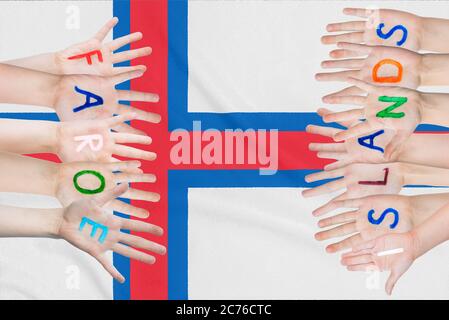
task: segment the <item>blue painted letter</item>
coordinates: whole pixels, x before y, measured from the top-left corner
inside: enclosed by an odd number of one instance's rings
[[[102,230],[102,232],[98,240],[100,243],[104,243],[105,240],[108,233],[108,227],[106,227],[106,226],[96,222],[86,217],[83,217],[80,224],[79,229],[81,232],[86,224],[90,224],[92,227],[91,234],[90,232],[90,237],[94,237],[98,228]]]
[[[370,149],[376,150],[381,152],[384,153],[384,149],[380,147],[374,145],[374,139],[378,136],[384,133],[384,130],[381,130],[377,132],[370,135],[358,138],[358,143],[362,146],[366,147]],[[369,144],[364,141],[368,140],[370,141]]]
[[[390,214],[390,213],[394,215],[394,220],[392,224],[390,224],[390,229],[394,229],[397,225],[399,221],[399,215],[398,211],[392,208],[387,208],[381,215],[378,219],[375,219],[373,216],[375,212],[374,210],[370,210],[368,213],[368,220],[371,224],[378,225],[382,223],[386,216],[386,215]]]
[[[75,91],[86,96],[86,101],[84,105],[77,107],[73,109],[73,112],[78,112],[91,107],[98,106],[103,104],[103,98],[99,96],[88,91],[83,90],[75,86]],[[91,99],[95,99],[95,101],[91,103]]]
[[[406,41],[408,36],[408,30],[402,25],[397,25],[390,30],[390,31],[385,34],[382,32],[382,28],[386,27],[384,23],[380,23],[376,31],[378,36],[383,39],[389,39],[397,30],[401,30],[403,33],[403,35],[401,39],[396,43],[398,46],[402,46]]]

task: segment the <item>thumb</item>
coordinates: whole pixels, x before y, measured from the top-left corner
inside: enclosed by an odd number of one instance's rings
[[[392,157],[395,152],[400,146],[404,141],[404,139],[403,135],[399,134],[393,137],[393,138],[385,148],[384,155],[385,160],[389,161]]]
[[[95,200],[97,204],[101,207],[103,206],[110,201],[119,197],[125,193],[128,189],[129,188],[128,184],[124,183],[121,183],[123,184],[118,185],[113,188],[103,192],[101,195],[97,196]]]
[[[390,274],[385,286],[385,290],[388,295],[391,295],[395,285],[398,280],[402,275],[403,273],[393,269]]]

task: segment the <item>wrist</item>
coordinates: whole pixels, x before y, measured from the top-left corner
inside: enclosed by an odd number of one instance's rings
[[[50,130],[51,134],[51,137],[49,137],[51,146],[51,153],[58,155],[59,155],[60,152],[61,134],[64,124],[63,122],[53,122],[52,125],[52,129]]]
[[[49,99],[50,103],[49,105],[52,109],[56,110],[56,106],[58,99],[58,95],[60,91],[61,86],[63,79],[64,75],[52,75],[53,79],[52,80],[51,88],[49,91],[49,95],[50,95]]]
[[[46,229],[49,237],[56,238],[60,238],[60,231],[63,219],[64,213],[65,208],[59,208],[55,209],[52,209],[51,213],[46,214],[47,218],[46,225]]]
[[[416,260],[422,254],[420,236],[419,238],[419,233],[418,233],[416,228],[414,228],[408,232],[407,233],[410,239],[410,247],[411,253],[413,260]]]
[[[407,208],[410,213],[410,217],[412,222],[412,228],[413,228],[421,222],[420,220],[420,216],[419,212],[421,211],[420,208],[421,203],[419,200],[419,196],[405,196],[405,198],[407,202]]]
[[[63,75],[64,73],[62,61],[63,61],[62,54],[61,52],[55,52],[51,53],[52,58],[50,59],[53,61],[54,67],[54,74],[59,75]]]

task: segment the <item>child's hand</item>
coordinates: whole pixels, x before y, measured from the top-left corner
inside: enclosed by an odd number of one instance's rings
[[[328,171],[322,171],[305,176],[305,182],[310,183],[322,180],[335,179],[313,188],[305,190],[301,193],[305,197],[312,197],[335,192],[345,189],[347,190],[334,200],[342,200],[358,198],[378,194],[398,194],[404,184],[404,176],[400,168],[400,164],[396,163],[378,164],[369,164],[362,163],[358,164],[352,164],[345,167]],[[314,211],[316,215],[326,205]]]
[[[115,53],[113,52],[124,46],[142,39],[142,34],[138,32],[127,35],[107,43],[103,43],[104,39],[118,22],[118,18],[111,18],[97,33],[94,37],[84,42],[71,46],[66,49],[56,53],[56,64],[61,74],[85,74],[106,76],[110,76],[135,70],[141,69],[142,65],[126,67],[114,67],[114,64],[149,55],[151,54],[151,48],[147,47]]]
[[[382,236],[373,240],[368,241],[355,246],[351,252],[343,254],[341,262],[350,271],[366,271],[376,269],[380,271],[391,270],[390,275],[386,283],[385,289],[387,294],[391,295],[393,288],[400,277],[407,271],[414,261],[416,256],[416,240],[411,232],[397,234],[390,234]],[[398,250],[403,252],[387,255],[382,255],[383,252],[388,250]]]
[[[326,30],[335,34],[322,36],[322,44],[334,44],[338,42],[342,42],[363,43],[369,45],[382,45],[394,47],[398,46],[415,51],[419,51],[420,47],[420,40],[422,24],[422,18],[413,14],[396,10],[384,9],[345,8],[343,12],[347,15],[363,18],[355,21],[328,24]],[[348,32],[336,35],[335,32]]]
[[[152,174],[144,174],[140,167],[140,161],[129,161],[125,162],[102,163],[90,162],[82,162],[64,163],[59,166],[58,179],[55,194],[63,206],[68,206],[73,202],[82,199],[91,198],[97,195],[112,189],[118,184],[139,183],[152,183],[156,181],[156,177]],[[119,200],[114,199],[107,203],[105,207],[112,210],[126,214],[147,218],[148,214],[145,210],[133,207]],[[123,193],[123,197],[128,199],[158,202],[160,198],[159,194],[132,188]]]
[[[151,144],[152,140],[149,136],[124,133],[120,133],[112,132],[111,129],[124,123],[124,122],[136,119],[137,115],[127,114],[104,119],[96,120],[83,120],[71,122],[61,122],[58,131],[58,142],[57,154],[63,162],[80,162],[84,161],[99,162],[110,162],[117,161],[111,156],[114,155],[129,158],[141,159],[150,161],[156,159],[156,154],[151,152],[124,145],[123,144],[133,143],[147,145]]]
[[[413,227],[414,223],[413,219],[414,215],[413,208],[409,197],[396,195],[375,195],[357,199],[331,201],[326,206],[314,211],[314,216],[320,216],[341,208],[355,208],[353,210],[322,219],[317,223],[320,228],[333,227],[327,230],[318,232],[314,237],[320,241],[327,240],[333,238],[351,235],[345,239],[327,246],[325,251],[332,253],[353,247],[365,241],[370,240],[385,234],[411,231]]]
[[[389,159],[392,154],[403,146],[405,141],[407,140],[421,122],[422,116],[422,104],[419,92],[409,89],[398,87],[375,86],[363,81],[352,78],[348,81],[368,96],[364,96],[359,94],[324,97],[322,102],[333,104],[349,104],[361,106],[363,108],[325,114],[323,117],[324,122],[334,122],[366,120],[344,131],[338,132],[333,138],[337,141],[342,141],[366,135],[384,129],[394,132],[394,136],[392,140],[385,148],[384,158]]]
[[[124,229],[136,232],[143,232],[159,236],[163,235],[163,229],[154,225],[140,221],[121,218],[105,211],[107,204],[127,191],[127,186],[123,184],[115,187],[106,191],[102,194],[89,199],[85,199],[76,201],[64,209],[63,216],[58,231],[58,235],[79,249],[89,254],[93,257],[118,281],[122,283],[126,280],[113,265],[107,255],[107,252],[111,250],[126,257],[151,264],[155,263],[155,256],[133,249],[132,247],[142,248],[160,255],[164,255],[167,249],[163,246],[138,236],[122,232],[121,229]]]
[[[101,77],[85,75],[81,75],[63,76],[56,94],[55,109],[61,121],[86,120],[108,118],[116,114],[122,115],[136,113],[139,120],[146,121],[153,123],[158,123],[161,119],[160,115],[150,112],[146,112],[137,108],[132,107],[119,103],[122,101],[127,101],[158,102],[159,98],[157,94],[124,90],[116,90],[115,85],[128,80],[142,76],[144,71],[139,70],[124,73],[119,75],[108,77]],[[125,124],[121,124],[112,128],[116,131],[124,133],[144,134],[144,133]],[[90,93],[96,95],[96,97],[90,97]],[[97,103],[97,105],[89,106],[87,103],[91,105]]]
[[[324,170],[331,170],[344,167],[353,163],[383,163],[397,160],[400,151],[394,152],[387,159],[384,153],[363,146],[358,142],[358,138],[350,138],[342,142],[314,143],[309,143],[309,150],[317,153],[317,158],[332,159],[336,160],[336,161],[326,166]],[[315,134],[331,138],[338,134],[345,130],[328,127],[324,127],[313,125],[309,125],[306,129],[307,133]],[[385,133],[376,137],[375,142],[376,146],[384,147],[389,144],[394,133],[385,129]],[[331,112],[325,109],[321,109],[317,112],[323,117]]]
[[[420,54],[402,48],[379,46],[371,46],[359,44],[342,42],[338,43],[339,49],[333,50],[330,54],[331,58],[338,59],[348,58],[350,59],[325,61],[321,64],[323,68],[340,68],[348,70],[331,73],[320,73],[315,76],[318,81],[340,81],[347,82],[349,78],[356,78],[370,83],[384,85],[395,85],[403,87],[415,89],[421,85],[421,64],[422,58]],[[380,66],[381,61],[387,61],[391,62]],[[391,63],[392,59],[395,63],[399,63],[400,67]],[[387,82],[379,79],[384,79],[392,77]],[[376,66],[379,68],[376,72]]]

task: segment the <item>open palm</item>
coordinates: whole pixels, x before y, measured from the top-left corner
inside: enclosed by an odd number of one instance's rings
[[[398,233],[410,231],[413,227],[413,208],[408,197],[396,195],[376,195],[355,199],[332,201],[318,211],[313,212],[318,216],[327,214],[337,209],[345,208],[346,209],[353,208],[353,210],[341,213],[322,219],[317,223],[320,228],[332,227],[330,229],[318,232],[315,236],[317,240],[321,241],[344,236],[349,236],[343,240],[331,244],[326,247],[327,252],[332,253],[353,247],[365,241],[370,240],[385,234],[392,233]]]
[[[354,21],[337,23],[332,23],[327,26],[327,31],[332,33],[339,32],[346,32],[344,33],[327,35],[322,37],[323,44],[334,44],[340,42],[362,43],[370,45],[382,45],[394,47],[397,46],[415,51],[420,51],[420,38],[422,25],[420,17],[413,14],[401,11],[388,9],[345,8],[343,11],[345,15],[362,18]],[[391,30],[396,27],[394,33],[387,39],[378,35],[378,29],[380,24],[384,24],[380,30],[382,34],[387,34]]]
[[[335,68],[350,69],[331,73],[320,73],[315,76],[318,81],[335,81],[346,82],[350,78],[356,78],[373,84],[377,84],[387,86],[392,86],[392,85],[415,89],[421,85],[420,81],[421,75],[420,76],[422,56],[418,53],[406,49],[395,47],[375,46],[371,46],[360,44],[341,42],[337,45],[340,49],[334,50],[330,53],[331,58],[343,60],[329,60],[322,63],[322,68]],[[376,82],[373,76],[374,67],[380,62],[387,59],[393,60],[400,64],[403,72],[400,80],[392,82]],[[397,67],[391,68],[388,63],[386,66],[380,67],[376,75],[379,77],[395,77],[399,74]]]
[[[86,120],[108,118],[116,114],[120,115],[133,113],[137,114],[138,120],[147,121],[153,123],[158,123],[161,119],[159,115],[155,113],[148,112],[119,103],[122,101],[139,101],[156,103],[159,99],[158,95],[150,93],[124,90],[116,90],[115,86],[120,83],[142,76],[144,71],[139,69],[138,71],[132,71],[109,77],[103,77],[88,75],[77,75],[63,76],[56,94],[55,109],[61,121]],[[143,133],[125,124],[120,124],[113,129],[116,131],[130,133],[142,134]],[[87,95],[80,91],[92,93],[101,98],[91,98],[89,102],[94,104],[99,100],[98,105],[84,107],[87,101]]]
[[[383,163],[396,160],[398,156],[398,152],[390,154],[388,158],[385,157],[385,152],[380,152],[360,145],[357,137],[347,139],[343,142],[333,142],[334,136],[343,132],[346,130],[328,127],[310,125],[305,128],[308,133],[315,134],[330,138],[332,142],[322,143],[309,143],[309,150],[317,153],[317,157],[325,159],[332,159],[337,161],[330,164],[325,167],[326,170],[331,170],[343,167],[353,163]],[[394,135],[394,131],[386,129],[383,134],[377,136],[375,140],[375,145],[384,149],[390,142]],[[330,111],[320,109],[318,113],[325,114],[330,114]]]
[[[305,176],[305,181],[309,183],[330,179],[334,179],[330,181],[310,189],[304,190],[302,194],[305,197],[312,197],[344,190],[335,200],[342,200],[358,198],[378,194],[398,194],[401,190],[404,183],[404,177],[397,163],[375,164],[369,164],[362,163],[358,164],[352,164],[345,167],[328,171],[322,171]]]
[[[89,199],[103,192],[113,189],[117,184],[140,183],[151,183],[155,182],[156,178],[153,174],[143,174],[139,161],[128,161],[124,162],[103,163],[91,162],[80,162],[64,163],[60,165],[59,170],[56,187],[56,196],[63,206],[68,206],[73,202],[82,199]],[[121,213],[145,217],[149,215],[144,210],[136,208],[119,200],[114,199],[109,203],[105,204],[107,208]],[[156,202],[160,199],[159,194],[138,189],[130,188],[122,196],[128,199]],[[78,174],[81,172],[85,174]],[[75,179],[77,183],[75,186]]]
[[[110,76],[143,68],[141,66],[119,67],[114,67],[115,64],[141,57],[151,54],[151,48],[147,47],[115,53],[113,52],[124,46],[142,39],[142,34],[138,32],[127,35],[104,44],[105,38],[118,22],[118,18],[112,18],[89,40],[71,46],[57,53],[56,54],[56,62],[61,74],[85,74],[105,76]],[[82,56],[91,53],[88,63],[87,57]]]
[[[129,114],[97,120],[82,120],[71,122],[62,122],[59,128],[57,154],[63,162],[75,162],[90,161],[107,162],[116,161],[111,155],[115,155],[130,158],[141,159],[150,161],[156,159],[156,154],[151,152],[124,145],[126,143],[135,143],[144,145],[148,145],[152,142],[151,138],[147,136],[127,133],[122,133],[112,132],[111,129],[127,121],[135,119],[138,115]]]
[[[419,92],[411,89],[396,87],[375,86],[363,81],[352,78],[348,81],[360,90],[360,94],[355,94],[344,96],[338,96],[324,97],[322,101],[332,104],[350,104],[360,106],[360,108],[326,114],[322,118],[327,123],[331,122],[354,121],[363,119],[366,120],[344,131],[338,133],[333,137],[337,141],[343,141],[352,138],[358,137],[384,129],[394,132],[394,136],[392,140],[385,148],[385,157],[387,157],[403,145],[421,122],[422,117],[421,113],[422,105]]]
[[[76,201],[64,209],[62,220],[59,228],[58,235],[74,246],[95,258],[114,278],[120,282],[124,282],[125,278],[120,273],[113,265],[106,252],[111,251],[136,260],[151,264],[155,263],[156,259],[153,255],[134,249],[133,247],[147,250],[155,253],[161,255],[165,254],[166,250],[164,246],[134,235],[122,232],[121,229],[130,230],[136,232],[143,232],[159,236],[163,235],[163,231],[160,227],[140,221],[121,218],[113,215],[105,210],[105,205],[112,200],[122,195],[126,190],[126,185],[121,185],[109,190],[101,195],[95,197],[91,199],[85,199]]]
[[[343,254],[341,262],[350,271],[366,271],[375,268],[381,271],[390,271],[390,275],[386,283],[385,288],[387,294],[391,295],[393,288],[398,280],[411,266],[415,259],[414,250],[415,242],[411,232],[405,233],[384,235],[373,240],[368,241],[355,246],[351,252]],[[391,255],[379,255],[380,252],[399,249],[403,252]]]

